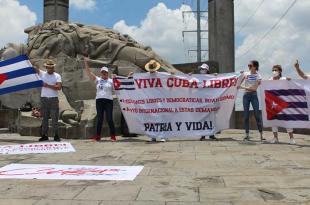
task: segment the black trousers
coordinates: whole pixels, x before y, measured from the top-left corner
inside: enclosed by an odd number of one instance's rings
[[[99,135],[100,137],[101,133],[102,126],[104,119],[104,113],[106,113],[106,115],[110,131],[110,136],[115,135],[115,129],[113,119],[113,100],[101,98],[100,99],[96,99],[96,103],[97,119],[97,135]]]
[[[48,98],[46,97],[41,97],[41,109],[43,118],[42,122],[42,126],[41,135],[49,136],[48,135],[48,129],[49,127],[48,122],[50,116],[52,120],[52,127],[53,133],[54,135],[58,135],[58,127],[59,109],[59,101],[57,97]]]

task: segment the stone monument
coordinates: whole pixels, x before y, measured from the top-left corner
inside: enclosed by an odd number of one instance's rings
[[[95,113],[95,86],[84,73],[83,55],[88,55],[90,60],[89,64],[93,68],[93,72],[99,74],[99,68],[103,66],[107,66],[111,68],[111,72],[126,76],[130,72],[144,72],[144,66],[149,60],[154,59],[161,63],[163,70],[167,70],[174,69],[174,67],[154,52],[150,47],[142,45],[126,34],[122,34],[114,30],[99,26],[93,26],[67,22],[68,18],[68,0],[44,0],[44,23],[24,29],[28,36],[28,40],[27,45],[16,45],[9,43],[0,53],[1,60],[9,59],[22,54],[27,54],[32,63],[43,69],[43,65],[46,59],[52,58],[57,64],[55,70],[61,74],[63,83],[62,91],[59,96],[60,100],[60,117],[62,121],[61,132],[61,137],[76,138],[85,138],[92,134],[94,130],[96,114]],[[19,108],[28,101],[34,106],[40,106],[40,89],[32,89],[0,96],[0,100],[2,105],[8,108]],[[21,134],[39,135],[40,119],[34,119],[28,114],[21,115]],[[114,117],[116,126],[120,127],[121,113],[118,106],[115,106]],[[25,131],[28,127],[34,128],[31,131]]]

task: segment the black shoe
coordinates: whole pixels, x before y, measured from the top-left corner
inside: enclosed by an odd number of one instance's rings
[[[57,135],[54,136],[54,141],[59,142],[61,141],[60,137]]]
[[[213,140],[218,141],[218,137],[217,139],[214,135],[210,135],[212,136],[209,136],[209,139]]]
[[[251,140],[250,139],[250,138],[251,137],[247,136],[242,140],[247,141]]]
[[[200,141],[204,141],[205,140],[205,136],[202,136],[200,139]]]
[[[156,138],[151,138],[151,142],[156,142]]]
[[[40,137],[39,140],[40,141],[48,141],[48,137],[46,135],[42,135],[41,139]]]

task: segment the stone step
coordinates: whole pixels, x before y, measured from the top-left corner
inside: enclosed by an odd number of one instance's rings
[[[9,128],[0,128],[0,134],[7,133],[11,132],[10,131]]]

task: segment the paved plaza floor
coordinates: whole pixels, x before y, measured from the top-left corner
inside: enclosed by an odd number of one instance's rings
[[[10,179],[0,180],[0,205],[42,205],[46,204],[55,205],[160,205],[200,205],[204,204],[217,205],[263,205],[267,204],[278,205],[301,205],[310,204],[310,136],[302,135],[295,135],[297,145],[289,145],[287,133],[280,133],[280,144],[271,144],[267,142],[272,140],[272,133],[266,132],[267,143],[261,143],[256,132],[252,133],[253,139],[249,142],[243,142],[243,130],[227,130],[218,135],[219,141],[198,141],[199,138],[182,140],[178,139],[170,140],[165,143],[149,143],[147,137],[142,136],[135,138],[120,138],[116,143],[105,140],[98,142],[93,142],[89,140],[64,140],[72,143],[77,152],[49,154],[0,155],[0,167],[13,163],[40,164],[96,165],[100,166],[115,165],[144,165],[144,168],[134,181],[40,180],[26,180]],[[27,137],[16,134],[0,134],[0,145],[9,144],[22,144],[36,142],[37,137]]]

